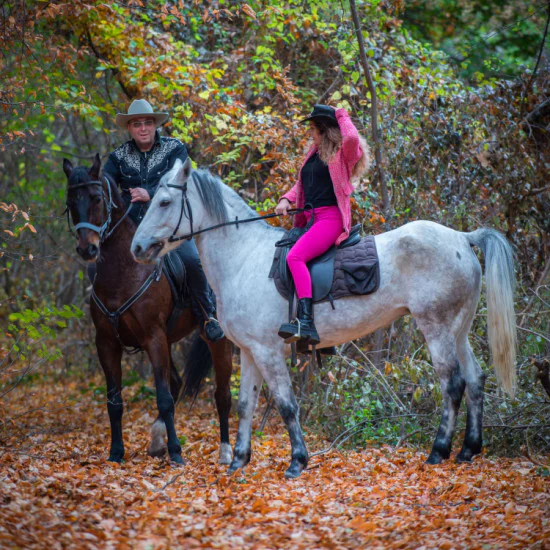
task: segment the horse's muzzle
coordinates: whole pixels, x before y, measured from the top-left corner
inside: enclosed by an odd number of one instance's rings
[[[97,260],[99,249],[97,245],[90,243],[84,248],[78,246],[76,249],[77,253],[85,260],[89,262],[94,262]]]
[[[164,246],[163,242],[158,241],[151,243],[148,247],[143,247],[137,243],[132,246],[132,253],[136,261],[142,263],[153,263],[158,257]]]

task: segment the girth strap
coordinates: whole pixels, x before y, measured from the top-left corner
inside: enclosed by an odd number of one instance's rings
[[[138,301],[148,289],[154,281],[159,281],[162,273],[160,263],[157,263],[153,271],[145,281],[137,292],[120,307],[115,311],[109,311],[105,305],[101,301],[95,292],[93,285],[92,284],[91,296],[102,313],[107,317],[113,328],[117,337],[123,348],[129,353],[135,353],[141,349],[137,348],[130,350],[124,345],[118,333],[120,317]]]

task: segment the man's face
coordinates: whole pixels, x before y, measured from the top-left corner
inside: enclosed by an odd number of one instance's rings
[[[156,128],[155,119],[151,117],[138,117],[140,118],[131,119],[128,123],[127,127],[131,137],[133,138],[140,150],[145,151],[149,150],[152,146],[154,142]]]

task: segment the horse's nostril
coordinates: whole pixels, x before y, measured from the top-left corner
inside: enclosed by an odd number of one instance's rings
[[[135,245],[133,251],[135,256],[138,257],[141,255],[142,249],[140,245]]]

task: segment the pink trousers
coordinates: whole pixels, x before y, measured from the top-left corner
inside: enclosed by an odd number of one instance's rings
[[[299,239],[287,255],[287,263],[293,277],[296,288],[296,293],[299,299],[312,297],[312,291],[311,278],[306,263],[312,259],[322,254],[334,244],[343,230],[342,216],[337,206],[314,208],[314,222],[310,229]],[[308,222],[311,216],[311,212],[305,212]]]

